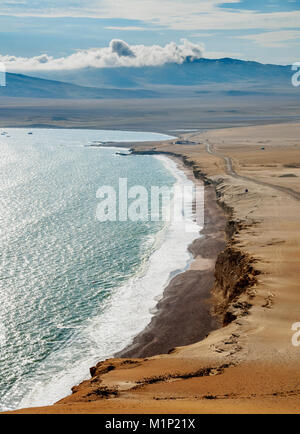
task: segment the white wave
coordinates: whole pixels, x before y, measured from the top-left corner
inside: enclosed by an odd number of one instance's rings
[[[192,259],[187,247],[194,240],[201,229],[201,224],[194,222],[191,203],[190,223],[195,231],[186,232],[186,221],[179,222],[171,221],[158,233],[153,243],[153,252],[138,274],[121,287],[115,288],[111,296],[106,300],[102,313],[99,317],[91,319],[86,326],[68,346],[52,354],[41,367],[43,375],[48,368],[48,380],[35,381],[30,392],[17,407],[28,407],[52,404],[70,393],[71,387],[89,377],[89,369],[93,364],[110,357],[130,344],[135,336],[139,333],[148,325],[152,318],[158,301],[162,298],[164,290],[171,279],[177,274],[186,270]],[[165,156],[156,156],[176,180],[176,184],[181,186],[194,184],[177,166],[175,162]]]

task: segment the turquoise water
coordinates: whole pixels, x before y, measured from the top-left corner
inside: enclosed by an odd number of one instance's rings
[[[7,409],[52,403],[70,392],[70,387],[88,377],[88,368],[101,359],[111,356],[131,342],[133,337],[147,325],[157,301],[170,274],[184,268],[190,259],[185,247],[191,238],[182,234],[177,242],[178,251],[163,264],[160,255],[165,255],[163,249],[171,249],[174,238],[163,222],[99,222],[96,218],[96,211],[99,200],[95,195],[101,185],[117,186],[119,178],[128,178],[128,185],[142,185],[149,189],[151,185],[172,186],[180,177],[174,163],[149,156],[120,157],[115,155],[115,149],[85,147],[96,140],[104,141],[153,140],[165,137],[143,133],[78,130],[34,130],[31,136],[26,129],[9,129],[6,136],[0,136],[1,157],[0,162],[0,300],[0,409]]]

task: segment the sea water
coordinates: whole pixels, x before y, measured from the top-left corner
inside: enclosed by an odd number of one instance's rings
[[[170,186],[191,183],[173,162],[165,157],[143,156],[120,157],[116,155],[116,149],[88,147],[96,141],[152,141],[169,138],[158,134],[114,131],[36,129],[2,129],[0,137],[0,383],[0,410],[51,404],[70,393],[72,386],[89,377],[89,367],[101,360],[112,356],[132,342],[133,338],[149,323],[165,287],[173,275],[185,269],[191,259],[186,246],[195,238],[195,233],[187,233],[180,222],[99,222],[95,216],[99,200],[96,195],[99,186],[110,185],[117,189],[119,178],[128,178],[128,186],[141,185],[148,189],[152,186]]]

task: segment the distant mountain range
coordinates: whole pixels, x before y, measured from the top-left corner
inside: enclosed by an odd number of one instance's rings
[[[144,67],[100,68],[90,68],[68,71],[53,71],[45,73],[33,73],[29,76],[18,74],[7,74],[7,87],[0,89],[0,96],[43,98],[87,98],[143,98],[179,96],[197,96],[216,92],[225,94],[232,97],[236,96],[272,93],[274,89],[278,92],[291,94],[294,90],[291,85],[291,66],[267,65],[256,62],[238,60],[229,58],[214,60],[204,58],[197,60],[188,59],[182,64],[169,63],[162,66]]]
[[[202,58],[198,60],[192,60],[188,59],[182,64],[170,63],[160,66],[109,68],[88,68],[80,70],[53,72],[47,74],[49,77],[85,86],[102,87],[135,88],[143,88],[155,85],[192,86],[197,86],[205,84],[221,83],[252,82],[252,84],[270,83],[270,85],[288,83],[290,86],[291,70],[291,66],[266,65],[256,62],[237,60],[229,58],[214,60]]]
[[[157,96],[152,90],[136,89],[119,89],[99,88],[87,87],[65,82],[33,77],[20,74],[6,73],[6,87],[0,87],[0,96],[26,98],[36,98],[85,99],[99,99],[106,98],[110,99],[117,98],[149,98]]]

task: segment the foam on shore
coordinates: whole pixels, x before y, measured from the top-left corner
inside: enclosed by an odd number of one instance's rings
[[[144,263],[138,273],[122,286],[113,289],[111,296],[103,302],[102,312],[99,317],[91,319],[85,327],[79,330],[75,337],[62,348],[51,354],[43,364],[40,369],[46,369],[48,380],[37,381],[33,386],[31,392],[20,402],[20,408],[52,404],[70,393],[71,387],[88,378],[90,367],[101,360],[112,357],[131,343],[136,335],[142,331],[148,325],[156,311],[157,302],[162,298],[164,289],[173,277],[188,268],[193,258],[187,248],[195,238],[199,237],[200,226],[194,221],[191,201],[190,206],[189,226],[191,224],[193,231],[186,232],[186,221],[169,223],[153,238],[148,240],[152,247],[151,254],[144,258]],[[178,186],[189,186],[193,183],[172,159],[163,156],[155,156],[174,177]]]

